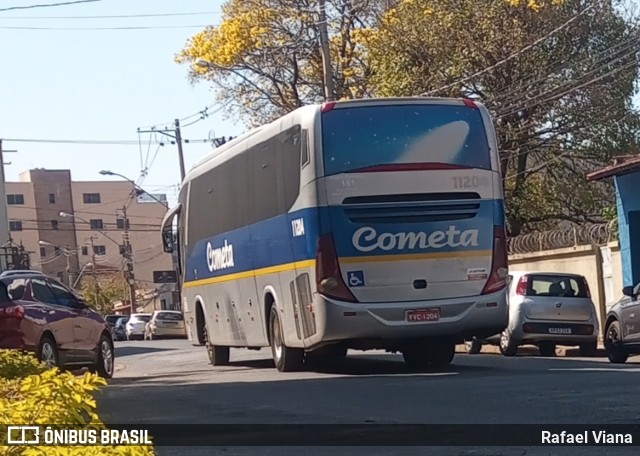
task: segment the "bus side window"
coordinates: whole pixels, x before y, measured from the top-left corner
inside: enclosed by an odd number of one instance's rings
[[[308,165],[310,161],[308,143],[308,130],[303,129],[301,139],[301,170]]]

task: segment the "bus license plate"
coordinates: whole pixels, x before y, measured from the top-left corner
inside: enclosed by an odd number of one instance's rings
[[[440,317],[440,308],[434,308],[432,309],[426,309],[406,310],[406,321],[411,322],[421,322],[438,321]]]
[[[571,328],[549,328],[548,331],[551,334],[572,334]]]

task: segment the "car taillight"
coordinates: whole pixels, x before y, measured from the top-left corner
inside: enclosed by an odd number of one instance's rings
[[[522,276],[519,281],[517,285],[516,292],[517,295],[521,296],[525,296],[527,291],[528,283],[528,277],[526,276]]]
[[[345,284],[341,274],[336,251],[332,235],[326,235],[319,237],[317,247],[316,272],[316,284],[318,293],[337,300],[351,302],[357,302],[357,300]]]
[[[6,307],[0,308],[0,318],[14,318],[23,319],[25,312],[24,307],[20,306],[10,306]]]
[[[506,239],[506,234],[503,226],[494,226],[494,237],[492,261],[492,266],[489,278],[481,294],[489,294],[501,290],[506,287],[508,278],[508,261]]]

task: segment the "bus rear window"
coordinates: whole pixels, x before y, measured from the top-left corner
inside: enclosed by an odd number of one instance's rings
[[[337,108],[322,114],[322,141],[325,176],[348,172],[361,171],[385,165],[390,170],[408,165],[424,164],[445,165],[464,168],[492,169],[487,137],[483,121],[479,110],[465,106],[449,105],[406,104],[402,105],[382,105],[348,108]]]

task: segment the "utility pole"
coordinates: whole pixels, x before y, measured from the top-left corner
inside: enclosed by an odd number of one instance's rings
[[[122,209],[124,221],[123,228],[123,240],[122,255],[124,259],[124,277],[129,289],[131,308],[131,313],[135,313],[136,297],[135,276],[133,272],[133,267],[132,248],[130,243],[129,230],[129,225],[127,215],[127,208],[125,204]]]
[[[184,181],[186,173],[185,171],[184,158],[182,144],[182,140],[179,119],[175,119],[175,134],[178,150],[180,167],[181,175],[181,181]]]
[[[3,147],[2,140],[0,137],[0,213],[0,245],[3,245],[10,240],[10,236],[9,223],[7,211],[7,202],[5,188],[5,175],[4,168],[5,164],[4,159],[4,153],[11,152],[18,152],[15,150],[4,150]]]
[[[319,0],[318,6],[320,38],[320,43],[322,56],[323,70],[325,101],[333,101],[335,93],[333,82],[333,74],[329,44],[327,20],[326,13],[326,4],[325,0]]]
[[[166,136],[174,140],[178,147],[179,165],[180,165],[181,181],[185,181],[184,180],[186,173],[185,168],[183,150],[182,144],[183,142],[180,127],[180,123],[179,119],[175,119],[174,122],[175,128],[171,129],[167,128],[161,130],[153,128],[149,130],[142,130],[138,127],[138,133],[158,133]],[[171,131],[174,134],[170,134]]]
[[[93,235],[89,238],[90,242],[92,263],[92,274],[94,286],[95,302],[96,307],[100,307],[99,296],[100,296],[99,291],[99,286],[96,273],[96,255],[94,243],[94,237]]]

